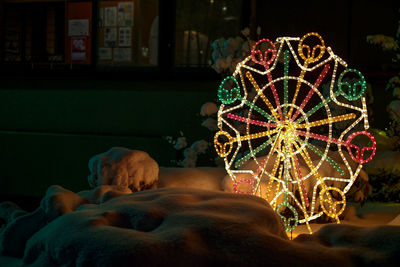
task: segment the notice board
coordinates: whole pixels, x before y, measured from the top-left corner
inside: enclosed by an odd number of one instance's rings
[[[134,30],[134,10],[135,6],[133,1],[102,1],[100,4],[98,20],[99,18],[98,47],[99,61],[101,65],[112,65],[116,64],[121,65],[126,65],[133,64],[134,60],[134,45],[133,40]]]
[[[91,62],[92,50],[91,52],[92,36],[92,3],[88,1],[83,2],[68,2],[67,10],[66,37],[66,62],[76,64],[90,64]]]

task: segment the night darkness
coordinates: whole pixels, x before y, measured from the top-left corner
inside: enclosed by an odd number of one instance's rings
[[[368,85],[367,97],[370,127],[387,133],[393,143],[381,145],[396,154],[400,146],[400,126],[393,126],[393,116],[400,118],[400,103],[390,117],[387,107],[393,100],[400,98],[400,91],[385,89],[390,79],[399,74],[399,63],[392,60],[400,51],[384,51],[380,45],[367,42],[367,36],[381,34],[399,39],[400,7],[399,1],[275,1],[251,0],[138,0],[116,1],[52,0],[0,0],[0,201],[12,201],[31,213],[39,206],[44,210],[55,203],[41,200],[45,193],[48,200],[53,196],[65,206],[51,214],[51,221],[67,210],[74,211],[80,205],[92,203],[83,199],[89,195],[72,193],[88,189],[88,177],[95,180],[93,172],[97,168],[103,175],[103,169],[97,166],[88,167],[89,159],[114,147],[123,147],[149,153],[131,164],[151,164],[147,156],[152,158],[157,166],[156,181],[152,172],[144,168],[131,176],[142,175],[139,187],[129,187],[132,192],[153,188],[157,185],[158,167],[175,167],[185,156],[184,149],[177,149],[166,140],[166,136],[178,137],[184,134],[189,144],[204,138],[212,139],[210,131],[201,125],[203,119],[200,109],[204,103],[211,101],[218,104],[217,88],[227,73],[217,73],[213,67],[213,41],[222,37],[244,36],[242,30],[248,27],[250,39],[268,38],[274,40],[280,36],[300,37],[309,32],[318,32],[329,47],[352,67],[362,72]],[[193,199],[182,191],[163,191],[160,195],[124,196],[126,203],[140,203],[142,211],[147,210],[138,222],[121,215],[126,207],[114,200],[125,192],[119,189],[107,195],[104,191],[94,193],[98,204],[110,199],[99,212],[108,212],[104,217],[107,225],[144,232],[161,231],[154,239],[142,239],[154,245],[154,249],[164,250],[161,240],[175,242],[179,250],[184,243],[184,253],[195,256],[198,250],[206,256],[202,258],[171,260],[168,254],[160,254],[161,261],[151,260],[150,265],[173,263],[179,266],[225,264],[244,266],[269,262],[253,260],[245,261],[235,257],[233,242],[249,241],[238,250],[238,255],[246,255],[245,249],[252,249],[251,242],[260,244],[258,250],[250,251],[249,258],[263,253],[261,248],[274,250],[267,243],[258,240],[259,235],[271,242],[276,239],[271,233],[286,237],[283,230],[279,230],[269,220],[279,220],[273,215],[255,215],[262,209],[256,197],[231,198],[218,193],[215,200],[207,191],[192,191]],[[386,187],[398,188],[392,193],[380,193],[375,190],[374,201],[400,202],[399,170],[391,174],[384,173],[390,182]],[[24,258],[25,264],[41,262],[33,256],[35,249],[4,248],[7,237],[0,237],[0,254]],[[348,257],[364,257],[362,264],[340,256],[337,261],[343,263],[370,266],[367,261],[378,264],[394,264],[394,258],[369,258],[362,252]],[[86,245],[80,245],[85,254],[83,262],[64,261],[68,256],[56,256],[48,262],[66,263],[83,266],[97,266]],[[248,219],[236,223],[228,231],[229,237],[221,235],[232,212],[245,213]],[[71,223],[96,225],[95,210],[83,210],[85,220],[71,216]],[[318,247],[320,255],[315,259],[316,265],[339,256]],[[177,184],[172,176],[183,177],[187,175],[178,171],[164,176],[167,182],[158,187],[172,187]],[[105,266],[131,266],[115,257],[103,257]],[[302,237],[299,242],[306,242],[332,238],[327,233],[323,232],[313,237]],[[214,150],[211,157],[207,154],[199,156],[199,165],[206,168],[211,161],[214,165]],[[57,227],[48,232],[50,242],[56,242],[52,235],[70,224],[64,218]],[[145,254],[123,258],[142,267],[147,263],[134,257],[155,257]],[[191,201],[197,205],[193,210],[194,218],[200,217],[197,227],[186,212],[191,206]],[[293,257],[304,257],[304,263],[310,258],[305,247],[294,252]],[[268,230],[264,232],[255,226],[251,219],[259,220],[267,225]],[[11,215],[0,214],[0,223],[3,231]],[[385,229],[381,231],[392,237],[400,234],[398,229]],[[235,201],[237,210],[222,210],[230,201]],[[72,191],[70,196],[59,188],[47,189],[52,185],[59,185]],[[138,243],[127,242],[127,250],[121,254],[139,247]],[[117,159],[124,160],[111,153],[107,157],[107,164]],[[381,187],[372,178],[381,176],[373,172],[370,176],[370,184]],[[141,201],[153,198],[159,209]],[[179,221],[176,226],[190,229],[187,234],[174,227],[175,220]],[[214,209],[211,218],[208,222],[202,214]],[[248,227],[253,233],[248,237],[239,227]],[[226,248],[227,262],[217,252]],[[43,231],[37,233],[37,240],[45,241]],[[41,228],[39,223],[30,230],[34,233]],[[75,245],[64,238],[67,243],[62,249]],[[332,233],[345,234],[332,226]],[[31,216],[40,218],[39,208]],[[111,232],[101,236],[106,240],[112,236]],[[176,251],[170,254],[171,258],[180,256]],[[279,264],[279,259],[273,258],[270,263]],[[343,232],[353,232],[349,225]],[[288,260],[282,265],[297,264]],[[281,247],[289,243],[279,240]],[[400,251],[397,243],[392,251]],[[173,219],[166,219],[171,210]],[[100,252],[108,249],[99,245]],[[210,189],[199,184],[199,189]],[[354,230],[360,236],[365,232]],[[277,69],[283,73],[283,65]],[[255,203],[247,204],[248,198]],[[321,126],[320,133],[327,130]],[[319,75],[313,73],[312,80]],[[220,219],[215,213],[222,213]]]

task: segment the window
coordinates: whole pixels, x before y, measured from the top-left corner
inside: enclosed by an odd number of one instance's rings
[[[0,2],[0,16],[4,19],[0,20],[0,67],[8,71],[11,62],[17,72],[25,65],[26,69],[59,70],[68,72],[75,70],[80,73],[84,70],[90,72],[105,69],[135,71],[146,73],[151,72],[163,77],[175,71],[174,67],[202,67],[211,65],[212,41],[222,37],[239,36],[243,23],[243,0],[98,0],[7,0]]]
[[[98,20],[97,57],[99,66],[155,66],[158,62],[158,0],[149,0],[119,1],[113,0],[111,1],[100,1],[98,12]]]
[[[26,4],[12,3],[5,5],[3,33],[2,40],[3,38],[3,61],[12,63],[17,62],[28,63],[61,62],[64,60],[64,19],[65,10],[63,2],[52,2],[50,3],[30,3]]]
[[[242,0],[176,0],[176,10],[175,55],[175,66],[209,66],[211,63],[211,57],[212,49],[211,45],[214,40],[221,37],[228,37],[239,36],[242,24]]]

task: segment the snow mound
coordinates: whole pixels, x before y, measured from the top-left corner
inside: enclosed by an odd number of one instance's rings
[[[254,196],[188,188],[167,188],[131,193],[129,188],[118,186],[104,186],[76,194],[58,186],[54,186],[49,189],[40,206],[34,213],[18,213],[19,208],[8,204],[0,206],[0,215],[8,224],[0,231],[1,251],[3,255],[22,257],[25,265],[34,266],[207,266],[269,266],[273,265],[286,266],[336,266],[396,266],[400,248],[400,226],[359,227],[347,225],[326,225],[313,235],[300,235],[293,241],[288,240],[280,219],[265,200]]]
[[[399,166],[400,158],[400,152],[398,151],[377,151],[376,155],[374,157],[370,162],[366,164],[366,171],[371,175],[387,175],[391,174],[396,176],[400,176],[400,164]]]
[[[89,161],[89,168],[91,173],[88,178],[89,185],[93,188],[102,185],[116,185],[127,186],[134,192],[157,187],[159,167],[157,162],[152,158],[146,152],[119,147],[113,147],[106,152],[93,156]]]

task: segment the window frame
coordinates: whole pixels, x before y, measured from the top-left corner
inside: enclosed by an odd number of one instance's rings
[[[128,80],[153,78],[165,80],[178,79],[194,79],[217,80],[221,77],[211,67],[205,66],[175,66],[175,48],[176,14],[176,0],[159,0],[158,8],[159,22],[158,57],[158,66],[102,66],[98,64],[98,12],[100,4],[99,1],[92,0],[92,26],[91,59],[90,64],[70,64],[70,67],[61,70],[49,68],[45,69],[32,69],[23,62],[10,63],[3,61],[3,53],[1,53],[1,57],[0,68],[2,75],[20,75],[22,71],[25,76],[32,76],[36,77],[54,75],[65,77],[71,76],[76,77],[83,77],[104,79],[113,78],[124,79]],[[245,24],[246,14],[248,10],[244,7],[242,11],[243,24]],[[86,0],[64,0],[66,7],[68,2],[77,2]],[[32,4],[32,3],[21,1],[16,1],[20,4]],[[4,15],[3,17],[1,33],[3,33],[4,23]],[[13,64],[16,68],[8,68]],[[4,35],[0,36],[3,40]],[[1,46],[2,52],[3,52],[3,46]],[[7,2],[3,4],[11,4]]]

